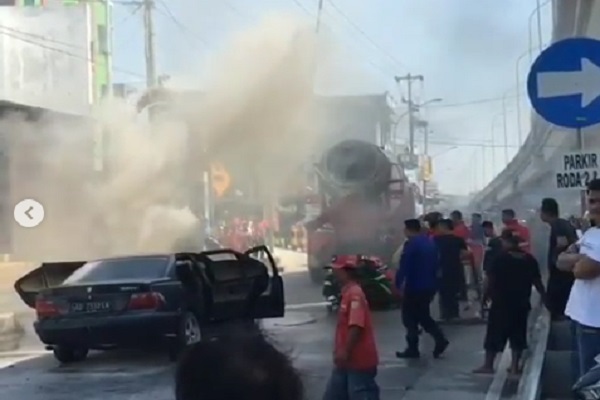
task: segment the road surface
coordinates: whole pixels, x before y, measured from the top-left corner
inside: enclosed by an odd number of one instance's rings
[[[0,386],[2,400],[80,400],[127,400],[146,399],[167,400],[173,398],[173,367],[165,354],[146,354],[119,351],[93,354],[84,363],[62,367],[48,354],[43,353],[35,338],[29,335],[18,352],[0,353]],[[394,358],[394,351],[404,348],[404,335],[398,311],[376,313],[374,319],[381,359],[378,381],[382,389],[382,399],[428,400],[432,399],[459,400],[484,399],[486,391],[492,381],[492,377],[473,376],[470,372],[482,359],[481,349],[483,325],[446,327],[451,344],[445,359],[433,360],[431,356],[432,342],[427,336],[423,339],[421,360],[408,362]],[[303,268],[303,255],[285,254],[280,253],[284,270],[287,302],[291,309],[282,320],[265,321],[265,327],[281,348],[292,355],[295,363],[305,379],[309,400],[320,399],[331,367],[331,343],[335,320],[322,307],[314,304],[320,302],[320,288],[311,284]]]

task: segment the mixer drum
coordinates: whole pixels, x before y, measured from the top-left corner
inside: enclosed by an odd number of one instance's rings
[[[387,189],[391,178],[391,164],[386,155],[375,145],[357,140],[346,140],[332,147],[324,154],[318,169],[322,178],[328,186],[338,191],[349,193],[367,191],[377,195]]]

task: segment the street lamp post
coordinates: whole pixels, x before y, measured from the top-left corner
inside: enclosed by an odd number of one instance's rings
[[[498,117],[502,116],[502,114],[498,114],[493,117],[491,127],[491,138],[490,142],[492,154],[492,174],[495,178],[496,172],[496,142],[495,131],[497,120]]]
[[[503,97],[502,100],[502,118],[503,130],[504,152],[505,162],[507,165],[509,161],[508,146],[508,138],[507,115],[507,110],[506,97],[509,92],[506,92]]]
[[[541,0],[536,0],[536,7],[531,13],[528,19],[529,41],[528,45],[529,51],[529,59],[531,64],[533,61],[533,38],[532,21],[534,16],[536,16],[537,22],[538,49],[541,53],[543,46],[542,28],[541,19],[541,9],[553,0],[547,0],[541,4]]]
[[[320,32],[321,22],[323,7],[324,0],[319,0],[318,7],[316,23],[316,27],[315,29],[317,36]]]

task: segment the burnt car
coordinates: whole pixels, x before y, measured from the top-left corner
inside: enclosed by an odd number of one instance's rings
[[[278,318],[284,315],[284,286],[273,257],[266,247],[260,246],[241,253],[228,249],[201,252],[126,256],[83,262],[57,262],[45,263],[16,281],[15,289],[23,301],[37,312],[34,330],[40,339],[62,364],[84,360],[90,350],[105,350],[117,348],[157,348],[165,345],[173,359],[186,346],[202,340],[209,340],[231,331],[232,322],[256,327],[255,321],[264,318]],[[267,261],[262,262],[255,256],[262,253],[267,254]]]

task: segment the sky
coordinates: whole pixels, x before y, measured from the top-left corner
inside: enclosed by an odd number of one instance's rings
[[[327,89],[338,94],[367,94],[388,92],[399,101],[408,92],[405,85],[398,87],[393,76],[412,74],[423,75],[424,81],[415,85],[415,101],[422,103],[432,99],[443,99],[422,109],[420,116],[430,123],[429,153],[433,158],[434,177],[443,193],[464,194],[480,189],[493,178],[516,153],[519,142],[519,125],[523,141],[528,131],[530,110],[524,84],[528,72],[530,47],[534,47],[533,56],[537,54],[538,43],[536,18],[530,18],[536,8],[536,0],[324,0],[323,32],[334,39],[341,49],[342,64],[360,71],[360,79],[349,79],[348,75],[328,81]],[[259,23],[265,15],[276,12],[291,13],[315,22],[319,0],[157,0],[155,13],[158,74],[192,77],[201,85],[206,63],[226,45],[231,37]],[[142,83],[144,79],[144,50],[142,16],[135,6],[115,4],[114,13],[114,40],[113,59],[116,82]],[[548,1],[541,1],[542,43],[549,42],[551,29],[551,7]],[[407,120],[401,120],[397,134],[405,141],[408,135]],[[416,140],[421,150],[424,136],[421,132]],[[504,120],[508,145],[504,146]],[[531,27],[532,43],[528,40]],[[399,106],[398,115],[405,111]]]

